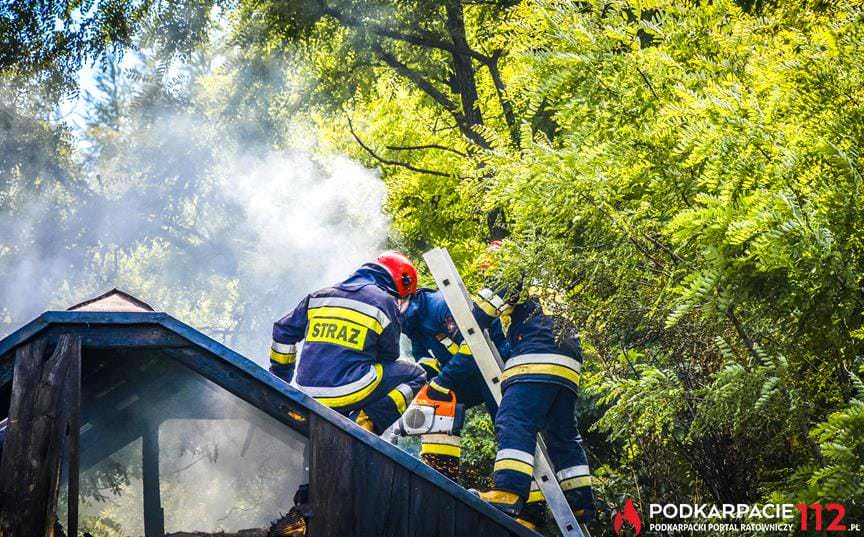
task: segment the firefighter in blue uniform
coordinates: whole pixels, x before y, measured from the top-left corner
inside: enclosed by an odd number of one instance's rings
[[[589,467],[578,429],[575,411],[582,356],[578,333],[561,320],[546,314],[537,296],[520,300],[518,290],[484,288],[476,299],[475,314],[481,326],[488,326],[496,319],[509,315],[509,326],[506,334],[510,347],[510,358],[506,360],[502,378],[502,400],[496,416],[495,425],[498,448],[493,476],[493,489],[480,494],[482,498],[511,516],[520,517],[527,503],[543,498],[533,482],[534,460],[537,433],[542,432],[560,485],[577,518],[584,522],[591,520],[595,511]]]
[[[347,416],[369,431],[380,434],[396,421],[426,381],[424,370],[414,362],[398,361],[400,330],[398,301],[408,299],[417,289],[417,273],[411,262],[404,255],[394,252],[385,252],[373,263],[364,264],[345,281],[311,294],[304,298],[293,311],[274,324],[270,358],[272,372],[287,382],[293,379],[296,360],[296,344],[305,340],[296,373],[296,383],[300,389],[325,405]]]
[[[468,345],[464,343],[441,292],[432,289],[424,288],[418,290],[401,316],[402,332],[410,339],[414,358],[424,369],[430,381],[424,395],[437,401],[451,401],[451,390],[459,404],[463,404],[466,409],[485,403],[493,421],[497,410],[497,404],[486,386]],[[421,435],[420,459],[451,479],[457,481],[460,467],[461,443],[459,435],[437,433]],[[498,321],[491,324],[490,333],[501,354],[507,356],[507,343]]]

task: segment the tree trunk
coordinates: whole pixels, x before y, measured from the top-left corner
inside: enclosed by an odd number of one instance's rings
[[[475,77],[475,70],[471,56],[454,51],[452,58],[453,77],[451,86],[454,92],[459,95],[462,109],[462,130],[469,138],[482,147],[489,149],[489,143],[471,129],[484,123],[478,103],[478,95]],[[456,50],[470,50],[466,35],[463,10],[461,0],[448,0],[445,4],[447,30]]]

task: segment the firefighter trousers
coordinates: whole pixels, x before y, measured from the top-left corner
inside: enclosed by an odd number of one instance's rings
[[[382,363],[382,378],[374,390],[361,400],[349,406],[333,408],[338,412],[352,418],[361,410],[371,419],[375,433],[380,435],[402,415],[416,394],[427,381],[425,371],[415,363],[402,360]]]
[[[543,433],[551,460],[561,487],[574,510],[593,508],[593,496],[591,490],[591,480],[587,459],[578,430],[575,408],[577,396],[570,388],[558,384],[545,382],[516,382],[506,388],[495,421],[496,435],[499,449],[496,458],[493,477],[495,489],[513,492],[527,501],[541,499],[538,489],[532,486],[537,433]]]

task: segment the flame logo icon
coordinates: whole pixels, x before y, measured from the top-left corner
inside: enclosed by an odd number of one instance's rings
[[[638,536],[641,530],[642,526],[641,518],[634,506],[631,498],[627,498],[622,511],[615,514],[613,521],[613,529],[616,535],[619,535],[625,522],[634,528],[634,537]]]

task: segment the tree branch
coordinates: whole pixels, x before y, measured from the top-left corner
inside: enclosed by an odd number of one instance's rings
[[[514,110],[511,102],[506,96],[506,90],[498,66],[498,61],[502,55],[502,50],[496,50],[488,62],[484,62],[489,71],[495,87],[497,96],[502,108],[511,138],[511,140],[515,148],[519,149],[521,146]]]
[[[346,26],[354,28],[364,28],[377,35],[419,46],[433,48],[460,55],[468,56],[484,63],[488,61],[489,57],[467,47],[461,46],[448,42],[433,34],[421,30],[421,34],[408,33],[375,24],[368,24],[357,18],[340,12],[336,9],[327,5],[325,1],[320,2],[323,13],[334,18]]]
[[[405,151],[429,149],[435,149],[452,152],[460,156],[467,157],[467,153],[460,151],[456,149],[437,144],[422,144],[424,145],[404,146],[386,146],[387,149],[397,151]]]
[[[410,80],[456,118],[459,114],[459,108],[455,103],[421,74],[404,64],[391,54],[375,43],[372,48],[381,58],[387,65],[394,69],[397,73]]]
[[[481,147],[489,148],[489,143],[473,130],[470,125],[466,123],[466,118],[461,112],[459,106],[420,73],[404,64],[393,55],[376,43],[372,48],[381,58],[384,62],[402,76],[410,80],[452,115],[464,136]]]
[[[761,358],[757,352],[756,344],[746,331],[742,323],[735,314],[733,305],[729,305],[726,312],[727,317],[732,323],[740,338],[747,348],[750,355],[757,363],[761,361]],[[811,436],[806,423],[802,420],[798,418],[797,422],[801,436],[810,448],[815,458],[820,465],[824,465],[824,459],[819,445]],[[790,405],[793,403],[792,397],[787,388],[780,383],[779,390]]]
[[[655,100],[659,101],[659,98],[653,86],[645,73],[637,66],[636,69],[639,74],[653,95]]]
[[[364,143],[356,133],[353,127],[353,123],[349,114],[346,114],[349,130],[356,142],[372,157],[383,164],[403,167],[414,172],[427,174],[444,177],[451,177],[452,175],[443,172],[421,168],[414,166],[409,163],[387,159],[380,156],[370,147]]]

